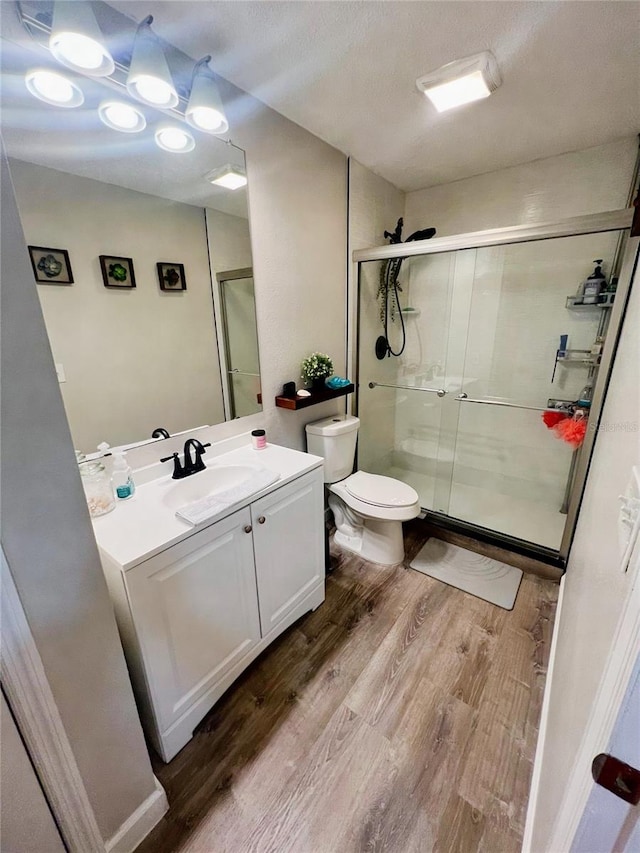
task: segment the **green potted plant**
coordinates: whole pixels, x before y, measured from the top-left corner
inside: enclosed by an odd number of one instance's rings
[[[301,377],[306,386],[309,386],[315,390],[322,390],[325,386],[325,379],[333,374],[334,370],[332,359],[328,355],[318,352],[314,352],[302,361],[301,370]]]

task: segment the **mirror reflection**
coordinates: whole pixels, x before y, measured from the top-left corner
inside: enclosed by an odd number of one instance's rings
[[[83,90],[85,102],[78,110],[61,109],[31,97],[24,83],[25,73],[35,66],[56,69],[51,56],[27,43],[19,20],[13,30],[2,22],[3,135],[24,230],[62,392],[76,448],[91,453],[102,440],[114,445],[149,440],[157,426],[173,433],[261,411],[261,396],[254,288],[246,187],[232,189],[211,183],[206,178],[226,172],[246,174],[244,153],[228,141],[192,131],[197,143],[193,151],[177,154],[161,150],[154,140],[154,130],[167,116],[144,106],[147,127],[143,134],[118,133],[100,122],[97,108],[105,96],[103,83],[65,71]]]

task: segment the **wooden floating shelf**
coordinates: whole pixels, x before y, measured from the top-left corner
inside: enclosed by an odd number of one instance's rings
[[[311,391],[309,397],[299,397],[291,398],[280,396],[275,397],[276,406],[282,408],[292,410],[298,410],[330,400],[338,398],[353,393],[355,388],[353,383],[337,389],[326,388],[321,391]]]

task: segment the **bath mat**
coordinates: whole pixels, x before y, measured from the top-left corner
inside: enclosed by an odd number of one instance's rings
[[[508,610],[513,608],[523,574],[521,570],[498,561],[435,538],[430,538],[411,562],[410,567],[427,575]]]

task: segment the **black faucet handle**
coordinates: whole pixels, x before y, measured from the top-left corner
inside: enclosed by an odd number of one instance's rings
[[[170,461],[178,456],[178,452],[175,452],[168,456],[160,459],[159,461],[162,463]]]

